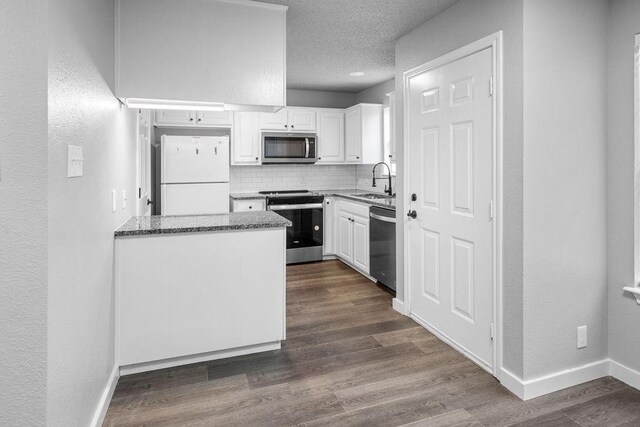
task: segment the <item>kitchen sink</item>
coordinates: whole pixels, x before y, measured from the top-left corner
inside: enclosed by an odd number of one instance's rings
[[[368,199],[372,200],[379,199],[392,199],[396,197],[394,196],[390,196],[387,194],[375,193],[366,193],[362,194],[351,194],[351,196]]]

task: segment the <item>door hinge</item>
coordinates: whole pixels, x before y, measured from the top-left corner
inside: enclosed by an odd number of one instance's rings
[[[494,206],[494,202],[492,201],[491,200],[489,209],[490,211],[490,220],[492,220],[494,219],[495,211]]]
[[[491,77],[489,81],[489,95],[492,96],[493,96],[494,92],[494,88],[493,77]]]
[[[490,330],[490,338],[492,342],[494,340],[495,332],[494,327],[494,323],[491,323]]]

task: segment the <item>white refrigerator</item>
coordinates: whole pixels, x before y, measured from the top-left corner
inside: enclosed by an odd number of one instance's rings
[[[161,139],[161,215],[195,215],[225,213],[229,213],[229,137],[197,136],[175,136],[163,135]]]

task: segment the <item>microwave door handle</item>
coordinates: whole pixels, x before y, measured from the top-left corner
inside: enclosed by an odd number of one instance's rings
[[[310,148],[309,138],[305,138],[306,146],[305,158],[309,158],[309,154]]]

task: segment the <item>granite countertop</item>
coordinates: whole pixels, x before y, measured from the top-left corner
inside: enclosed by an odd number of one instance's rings
[[[247,200],[260,199],[264,199],[267,197],[263,194],[258,193],[252,192],[254,193],[230,193],[230,198],[236,200]]]
[[[251,212],[236,212],[225,214],[186,216],[155,216],[133,217],[114,232],[115,237],[144,235],[220,231],[231,230],[261,229],[285,227],[290,226],[291,222],[274,212],[268,211],[253,211]]]
[[[316,193],[326,196],[340,197],[346,199],[384,208],[396,210],[396,198],[380,199],[371,199],[358,197],[358,194],[369,194],[373,191],[350,189],[345,189],[341,190],[317,190]]]

